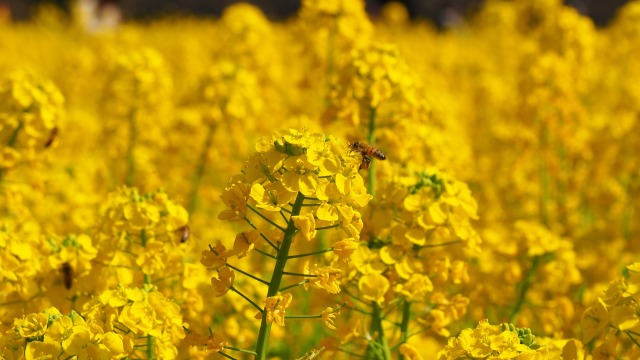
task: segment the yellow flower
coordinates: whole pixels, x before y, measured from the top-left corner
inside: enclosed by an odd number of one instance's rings
[[[165,269],[166,253],[163,249],[164,249],[164,243],[159,241],[148,241],[145,247],[145,251],[139,254],[136,260],[136,263],[141,269],[144,274],[152,275],[157,273],[161,273]]]
[[[218,333],[214,333],[210,336],[209,336],[206,343],[207,347],[208,350],[212,350],[217,352],[222,351],[227,344],[228,343],[224,338],[223,336]]]
[[[282,175],[281,182],[285,189],[294,193],[300,192],[306,196],[315,196],[316,189],[318,185],[318,177],[311,165],[306,162],[300,157],[293,156],[285,160],[284,167],[288,170]]]
[[[359,290],[361,295],[363,299],[376,302],[380,305],[384,303],[385,299],[384,300],[385,295],[389,289],[390,283],[388,279],[384,276],[380,274],[372,273],[374,274],[366,274],[361,277],[358,283]]]
[[[325,325],[328,328],[332,330],[336,330],[337,329],[334,325],[333,319],[339,314],[339,311],[334,311],[331,307],[327,307],[322,312],[322,318]]]
[[[102,304],[107,304],[113,307],[122,307],[130,301],[141,301],[144,297],[144,293],[140,289],[134,288],[127,288],[123,286],[118,286],[118,288],[113,290],[109,290],[102,293],[99,297]]]
[[[365,246],[361,246],[357,248],[352,257],[353,261],[353,264],[359,272],[363,274],[382,273],[386,268],[386,266],[380,257],[379,252],[372,250]]]
[[[45,342],[35,341],[27,344],[24,355],[25,359],[29,360],[44,359],[51,358],[52,354],[59,354],[62,350],[61,345],[57,342]]]
[[[417,349],[411,345],[407,343],[403,343],[399,348],[400,353],[407,359],[410,360],[421,360],[423,359],[421,355],[419,354]]]
[[[231,253],[235,255],[240,259],[246,256],[248,252],[252,251],[255,246],[256,242],[263,240],[260,235],[260,232],[256,230],[251,230],[253,231],[239,233],[236,237],[234,242],[233,249]]]
[[[118,316],[118,321],[133,330],[156,337],[162,336],[159,326],[154,308],[146,301],[137,301],[130,304],[125,305]]]
[[[208,250],[203,250],[201,259],[200,263],[208,268],[213,270],[217,270],[226,264],[228,257],[232,255],[226,249],[222,243],[218,242],[215,248]]]
[[[316,228],[315,219],[313,213],[308,213],[298,216],[293,216],[291,217],[296,227],[300,231],[299,235],[305,240],[310,241],[315,238],[317,233]]]
[[[218,278],[212,277],[211,282],[214,287],[216,292],[216,296],[220,297],[227,293],[232,286],[235,279],[235,272],[230,268],[224,265],[218,272]]]
[[[25,338],[37,337],[42,335],[46,332],[47,328],[47,324],[49,320],[49,315],[42,313],[31,314],[27,315],[24,319],[18,319],[14,320],[14,326],[22,337]]]
[[[103,335],[102,339],[102,343],[109,351],[113,355],[117,356],[125,353],[124,344],[122,335],[112,332],[108,332]]]
[[[282,206],[286,205],[294,199],[297,193],[291,192],[284,188],[281,182],[267,184],[265,188],[260,184],[255,184],[251,186],[250,196],[256,203],[256,207],[268,211],[276,212],[281,211]]]
[[[341,276],[342,270],[328,266],[322,267],[318,267],[318,264],[314,265],[313,269],[309,269],[308,262],[305,265],[305,274],[317,275],[315,278],[310,278],[310,283],[315,287],[324,289],[328,292],[334,294],[340,293],[340,289],[339,282]]]
[[[82,348],[88,344],[90,339],[90,331],[87,325],[79,315],[72,313],[73,318],[65,316],[62,316],[55,319],[45,334],[45,342],[53,342],[60,343],[67,354],[72,355],[78,354]]]
[[[224,210],[219,214],[218,218],[222,220],[233,221],[241,221],[246,217],[247,207],[247,201],[250,192],[246,185],[240,182],[237,182],[226,188],[220,197],[229,208],[229,209]]]
[[[340,161],[339,157],[335,152],[332,145],[332,142],[314,142],[307,150],[306,154],[308,162],[319,168],[319,176],[338,173],[340,170]]]
[[[444,311],[436,309],[432,309],[428,314],[427,319],[419,319],[418,321],[428,327],[437,334],[441,336],[446,337],[450,336],[450,331],[446,327],[451,323],[451,319]]]
[[[404,283],[398,284],[394,287],[396,292],[403,295],[410,301],[418,300],[424,297],[427,292],[433,291],[433,285],[428,277],[421,274],[413,273],[409,280]]]
[[[285,326],[284,321],[286,308],[288,308],[292,301],[292,295],[289,293],[282,295],[279,292],[276,296],[265,298],[265,304],[264,313],[266,313],[266,319],[267,323],[271,323],[275,321],[279,326]],[[257,319],[261,319],[263,315],[263,312],[259,312],[256,316]]]
[[[348,238],[342,240],[335,243],[332,248],[334,254],[338,255],[339,260],[343,262],[347,263],[351,261],[351,257],[356,250],[357,250],[359,246],[358,242],[352,238]]]

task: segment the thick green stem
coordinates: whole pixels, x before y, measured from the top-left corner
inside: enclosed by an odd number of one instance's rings
[[[153,338],[151,335],[147,335],[147,343],[146,347],[147,353],[147,359],[151,360],[155,358],[154,356],[153,347]],[[147,241],[146,231],[142,230],[140,235],[141,239],[141,243],[143,247],[146,247]],[[151,276],[148,274],[144,274],[144,283],[146,284],[150,284],[152,283]]]
[[[153,346],[153,337],[150,335],[148,335],[147,338],[147,359],[150,360],[154,359]]]
[[[292,217],[300,214],[304,198],[305,197],[299,192],[292,207],[291,215],[286,227],[282,243],[278,251],[277,258],[268,290],[267,297],[275,296],[279,291],[284,273],[286,263],[289,257],[289,253],[293,238],[296,233],[296,228],[293,222]],[[263,360],[267,358],[268,346],[271,324],[267,323],[266,314],[263,314],[256,347],[256,360]]]
[[[208,153],[210,149],[212,144],[216,126],[210,125],[207,133],[204,146],[200,154],[199,162],[194,175],[193,180],[192,186],[189,198],[188,209],[189,214],[192,214],[196,207],[197,203],[197,197],[202,178],[204,174],[208,157]]]
[[[400,325],[401,335],[400,341],[398,345],[406,343],[409,337],[409,326],[411,311],[411,302],[405,299],[402,310],[402,321]],[[399,360],[403,360],[404,357],[401,353],[399,356]]]
[[[535,256],[532,261],[531,267],[525,276],[520,286],[517,298],[509,318],[509,322],[513,324],[516,319],[517,314],[519,313],[526,298],[526,294],[532,283],[532,280],[539,265],[540,261],[540,256]]]
[[[135,144],[137,139],[138,133],[138,129],[136,119],[136,110],[134,107],[129,114],[130,129],[129,136],[129,141],[127,153],[127,164],[126,177],[125,182],[127,186],[133,186],[135,182]]]
[[[371,334],[375,337],[367,349],[365,359],[381,359],[376,355],[381,355],[383,360],[390,360],[391,358],[390,350],[384,331],[382,323],[382,315],[380,306],[375,301],[372,305],[372,319],[370,329]]]
[[[375,146],[375,131],[377,111],[376,107],[370,107],[370,114],[368,134],[368,142],[370,146]],[[368,180],[369,194],[375,194],[375,161],[372,161],[370,165],[369,164],[368,175],[369,175]]]

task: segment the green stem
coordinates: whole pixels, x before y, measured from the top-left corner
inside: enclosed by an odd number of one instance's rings
[[[126,177],[125,182],[127,186],[133,186],[135,179],[135,154],[134,150],[137,137],[138,131],[136,120],[136,109],[132,108],[129,114],[130,131],[129,134],[129,143],[127,153],[127,166]]]
[[[230,290],[234,292],[245,299],[248,302],[257,309],[257,310],[262,311],[262,308],[252,300],[237,289],[235,287],[231,286]]]
[[[273,249],[277,251],[278,249],[278,247],[269,240],[264,234],[260,233],[260,235]],[[257,228],[245,215],[244,220],[255,230],[257,230]]]
[[[152,360],[150,359],[154,359],[153,346],[153,338],[151,335],[147,335],[147,359]],[[142,246],[146,248],[147,240],[146,231],[143,229],[140,234],[141,242]],[[144,283],[146,284],[150,284],[152,283],[151,276],[148,274],[144,274]]]
[[[364,359],[365,357],[365,356],[354,353],[345,349],[339,348],[336,349],[336,350],[344,353],[351,356],[351,357],[360,358]]]
[[[276,259],[276,257],[264,251],[257,248],[254,248],[254,250],[262,255],[272,259]]]
[[[630,335],[628,331],[625,331],[625,333],[633,342],[636,346],[640,348],[640,345],[637,340]]]
[[[171,278],[174,277],[180,276],[183,274],[181,273],[178,273],[170,275],[160,278],[158,278],[153,282],[157,284],[158,283]]]
[[[150,360],[154,359],[153,346],[153,337],[150,335],[148,335],[147,338],[147,359]]]
[[[304,257],[322,254],[325,253],[334,251],[333,250],[333,248],[329,248],[331,249],[326,249],[314,252],[308,253],[299,254],[295,255],[291,255],[288,257],[289,259],[296,258]]]
[[[341,226],[341,224],[335,224],[331,225],[322,227],[318,227],[314,230],[320,231],[321,230],[325,230],[335,228],[337,228]]]
[[[299,192],[292,208],[291,217],[290,217],[285,230],[283,240],[278,252],[272,278],[268,290],[267,297],[275,296],[279,291],[283,276],[285,267],[293,240],[296,233],[296,228],[293,222],[292,217],[300,214],[304,198],[305,197]],[[267,321],[265,314],[263,314],[257,342],[256,349],[256,360],[262,360],[266,359],[268,350],[268,345],[271,326]]]
[[[215,126],[209,125],[207,133],[204,146],[200,154],[199,162],[194,175],[193,180],[192,186],[189,198],[188,209],[189,214],[192,214],[196,207],[197,203],[197,197],[202,178],[204,174],[206,165],[208,158],[208,153],[211,147],[213,140],[213,136],[215,132]]]
[[[540,261],[540,256],[535,256],[532,261],[531,267],[525,276],[521,285],[517,300],[511,313],[509,319],[510,319],[509,323],[514,323],[517,315],[521,309],[524,302],[526,298],[526,294],[532,283],[532,280],[539,265]]]
[[[370,112],[368,142],[370,146],[375,146],[375,128],[376,124],[377,110],[375,107],[371,107]],[[369,194],[375,194],[375,161],[372,161],[369,167],[368,172],[369,177],[368,180]]]
[[[247,204],[246,207],[258,215],[267,222],[278,229],[284,232],[286,230],[280,226],[270,219],[264,215],[256,209],[251,206]]]
[[[304,277],[318,277],[318,275],[312,274],[306,274],[290,272],[285,271],[284,270],[283,275],[293,276]]]
[[[18,135],[20,131],[23,127],[23,122],[19,122],[18,126],[16,128],[9,139],[7,143],[7,147],[13,147],[13,146],[17,140]]]
[[[266,281],[253,275],[242,270],[230,264],[226,263],[226,266],[244,275],[261,283],[268,285],[270,283]]]
[[[229,349],[230,350],[239,352],[254,355],[256,355],[257,354],[253,351],[248,350],[244,349],[241,349],[233,347],[228,346],[224,346],[225,349]]]
[[[373,302],[372,305],[372,320],[370,328],[370,332],[374,335],[375,339],[372,341],[376,343],[376,347],[382,350],[382,355],[384,360],[390,360],[391,356],[390,351],[384,331],[382,323],[381,308],[377,303]],[[370,345],[367,349],[367,353],[366,358],[374,358],[372,356],[375,352],[374,346]]]
[[[453,240],[455,241],[443,242],[445,243],[431,244],[423,245],[422,248],[432,248],[437,247],[450,245],[454,244],[461,243],[461,240]]]
[[[293,288],[303,285],[309,282],[308,278],[307,280],[302,281],[288,286],[286,286],[280,289],[281,292]]]
[[[411,306],[411,302],[405,299],[402,310],[402,320],[400,326],[401,335],[400,342],[398,346],[407,342],[409,334],[409,324],[411,312],[410,310]],[[401,353],[399,356],[399,360],[403,360],[404,357]]]
[[[323,317],[323,316],[322,312],[321,314],[313,315],[289,315],[285,316],[285,319],[318,319]],[[332,310],[329,314],[333,314],[337,312],[342,308],[345,307],[346,303],[344,303]]]
[[[325,103],[325,107],[329,105],[329,94],[331,90],[331,82],[334,71],[335,63],[335,52],[334,50],[336,34],[338,30],[337,27],[337,20],[335,20],[330,27],[328,36],[327,41],[327,54],[326,52],[327,60],[327,66],[325,74],[325,97],[324,95]]]
[[[218,354],[229,359],[231,359],[235,360],[237,359],[221,351],[220,351],[216,354]]]
[[[539,172],[541,188],[540,199],[540,215],[542,224],[549,227],[549,221],[548,206],[550,198],[550,174],[546,163],[548,154],[547,154],[549,139],[548,132],[544,123],[541,127],[539,136],[541,145],[541,153],[543,155],[539,157]]]
[[[347,306],[346,308],[350,310],[355,311],[367,316],[372,316],[372,313],[366,311],[354,306]]]
[[[355,300],[360,302],[368,306],[371,306],[371,303],[368,302],[362,299],[361,299],[348,291],[346,289],[342,289],[343,292]]]
[[[12,148],[13,146],[17,140],[18,135],[23,126],[23,122],[19,122],[18,126],[16,128],[9,139],[7,143],[7,147]],[[0,168],[0,181],[3,178],[5,169]]]
[[[412,333],[408,334],[407,338],[410,338],[421,333],[431,330],[431,325],[424,327],[419,330],[415,331]]]

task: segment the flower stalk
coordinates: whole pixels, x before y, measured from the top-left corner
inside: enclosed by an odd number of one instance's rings
[[[380,354],[384,360],[390,360],[391,358],[390,350],[384,331],[382,323],[383,319],[380,306],[377,303],[373,302],[372,307],[370,331],[375,338],[372,340],[367,349],[367,353],[366,358],[374,358],[373,354],[380,352]]]
[[[193,179],[191,191],[189,197],[189,201],[187,210],[191,215],[195,209],[197,205],[197,197],[201,182],[206,168],[206,164],[208,159],[208,153],[210,149],[213,142],[213,136],[215,132],[215,125],[209,125],[204,145],[201,152],[196,170]]]
[[[300,214],[304,200],[304,194],[298,193],[292,208],[291,215],[284,233],[283,241],[279,249],[275,266],[268,290],[267,297],[271,297],[276,295],[280,289],[286,263],[289,257],[289,251],[296,233],[296,229],[292,217]],[[267,322],[267,318],[263,312],[256,348],[256,360],[263,360],[267,358],[268,346],[271,324]]]
[[[400,326],[401,335],[400,336],[400,342],[396,345],[399,346],[402,344],[406,343],[409,337],[409,325],[411,314],[411,302],[405,299],[402,306],[402,320]],[[398,359],[402,360],[405,358],[401,353]]]
[[[135,108],[132,108],[129,114],[130,131],[129,134],[129,142],[127,152],[127,166],[125,182],[126,186],[133,186],[135,181],[135,144],[137,140],[138,134],[138,130],[136,118],[137,116],[136,114],[137,112]]]

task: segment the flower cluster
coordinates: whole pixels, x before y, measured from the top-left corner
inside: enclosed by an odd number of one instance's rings
[[[640,356],[640,349],[637,345],[640,340],[640,307],[638,302],[640,295],[640,263],[636,262],[626,267],[623,277],[611,282],[604,293],[585,311],[580,322],[582,329],[584,343],[591,343],[595,344],[594,353],[599,355],[610,354],[609,356],[623,356],[622,349],[631,349],[626,354],[631,358]]]
[[[124,336],[113,331],[106,331],[97,324],[90,322],[74,311],[66,315],[61,314],[55,306],[38,313],[32,313],[14,321],[13,327],[0,337],[0,341],[4,350],[2,356],[9,358],[17,358],[36,359],[56,354],[56,358],[60,359],[69,357],[86,358],[120,358],[133,349],[133,338],[129,337],[125,340]]]
[[[184,336],[182,317],[179,307],[158,292],[151,289],[128,288],[120,286],[113,290],[106,291],[84,305],[81,314],[73,310],[67,315],[63,315],[54,307],[38,313],[33,313],[14,320],[14,326],[0,337],[0,343],[4,357],[33,359],[55,355],[60,359],[71,357],[84,358],[116,358],[140,356],[144,354],[153,354],[162,358],[174,359],[177,355],[176,345]]]
[[[282,293],[281,282],[284,274],[311,278],[287,289],[300,285],[321,288],[332,294],[340,292],[339,281],[341,269],[306,264],[304,273],[298,274],[284,271],[287,261],[311,256],[334,250],[343,262],[350,262],[350,256],[356,249],[363,225],[359,209],[367,204],[371,197],[367,192],[362,178],[357,171],[359,164],[358,157],[349,151],[346,143],[320,133],[291,130],[276,132],[271,139],[263,138],[256,145],[256,151],[246,163],[243,172],[230,180],[221,197],[227,208],[220,213],[219,218],[223,220],[248,223],[253,229],[238,234],[231,249],[220,242],[203,252],[201,261],[205,266],[218,271],[218,277],[211,280],[218,297],[232,290],[256,306],[259,311],[255,318],[262,319],[261,329],[268,330],[272,322],[284,327],[285,311],[293,304],[293,294]],[[240,260],[251,254],[255,250],[262,256],[276,260],[270,281],[265,281],[253,276],[249,277],[268,286],[267,297],[263,300],[264,308],[257,307],[235,284],[235,272],[248,274],[229,262],[234,258]],[[317,241],[321,230],[335,229],[339,234],[332,234],[335,246],[326,250],[291,256],[292,251],[298,251]],[[330,309],[317,316],[324,319],[328,327],[333,327],[332,319],[339,308]],[[262,353],[267,340],[260,335],[256,351]],[[251,219],[257,217],[261,221],[257,227]],[[265,251],[265,246],[272,249]]]
[[[464,317],[470,300],[461,294],[469,279],[467,259],[479,253],[480,238],[471,223],[477,216],[477,205],[466,184],[446,173],[432,168],[411,176],[399,175],[397,180],[382,183],[372,203],[362,217],[368,219],[361,235],[362,245],[355,252],[346,272],[348,294],[357,301],[358,312],[372,315],[370,326],[378,332],[374,339],[383,349],[385,342],[398,342],[400,352],[406,356],[412,353],[412,345],[406,342],[412,329],[421,327],[441,336],[448,337],[451,323]],[[373,353],[365,334],[352,334],[353,340],[347,341],[341,332],[337,340],[354,350],[358,351],[358,344],[363,343],[368,347],[367,354]],[[386,334],[395,334],[399,330],[400,338]],[[362,316],[355,316],[363,321],[367,321]],[[364,303],[369,306],[364,308],[359,305]]]
[[[100,271],[112,271],[109,269],[119,269],[109,281],[118,284],[131,284],[134,280],[132,270],[139,269],[141,275],[156,277],[167,272],[172,273],[181,272],[184,249],[181,244],[188,240],[188,215],[185,209],[168,198],[167,194],[162,190],[146,194],[140,194],[136,188],[123,187],[111,193],[103,206],[101,219],[97,223],[95,233],[95,245],[99,252],[96,262],[105,265]]]
[[[103,100],[105,108],[110,112],[126,118],[130,116],[132,112],[141,111],[148,111],[155,107],[160,106],[163,101],[170,96],[172,84],[170,79],[167,75],[166,67],[162,55],[152,48],[145,48],[136,51],[124,52],[113,57],[112,61],[111,74]]]
[[[480,322],[475,329],[465,329],[456,337],[449,339],[448,344],[438,355],[439,360],[470,359],[479,359],[494,358],[505,359],[546,358],[548,357],[522,357],[526,354],[540,354],[547,355],[547,351],[535,342],[535,337],[528,328],[515,328],[512,324],[492,325],[486,320]]]
[[[323,116],[326,122],[338,121],[347,123],[357,128],[362,123],[367,123],[369,117],[374,116],[376,112],[382,105],[392,101],[396,111],[404,114],[408,111],[416,111],[420,101],[416,93],[416,81],[406,65],[399,56],[397,48],[392,45],[377,43],[373,43],[368,46],[352,50],[348,61],[341,67],[332,84],[332,88],[329,94],[330,106]]]
[[[27,72],[15,72],[0,79],[0,174],[6,170],[10,169],[22,162],[32,161],[45,149],[53,145],[56,139],[59,130],[58,126],[64,100],[63,96],[53,83],[39,78]]]

